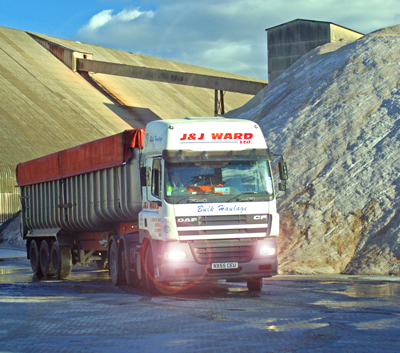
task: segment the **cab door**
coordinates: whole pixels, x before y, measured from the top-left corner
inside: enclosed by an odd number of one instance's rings
[[[150,236],[150,239],[160,239],[162,235],[161,231],[162,209],[163,189],[163,161],[161,157],[148,157],[145,164],[146,170],[146,178],[145,193],[143,196],[143,207],[139,217],[139,227],[142,232],[143,230],[143,238]]]
[[[147,200],[150,202],[154,202],[161,206],[161,201],[163,198],[163,161],[161,157],[151,158],[146,158],[146,188]]]

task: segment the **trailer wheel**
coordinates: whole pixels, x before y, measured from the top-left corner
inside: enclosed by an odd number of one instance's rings
[[[60,246],[58,242],[59,241],[55,241],[51,248],[51,261],[53,269],[53,272],[57,279],[64,279],[68,277],[71,271],[72,267],[72,255],[71,250],[69,246]]]
[[[249,291],[261,291],[263,286],[263,282],[262,278],[251,278],[247,280],[247,286]]]
[[[120,285],[125,284],[125,275],[122,266],[122,257],[120,253],[119,252],[117,239],[114,235],[111,239],[111,244],[109,252],[109,271],[112,282],[112,284],[116,286]]]
[[[43,277],[43,273],[40,265],[40,261],[39,248],[36,239],[34,239],[30,242],[29,251],[31,268],[32,268],[34,274],[39,278]]]
[[[42,272],[44,276],[53,276],[53,269],[51,260],[51,256],[50,252],[49,243],[48,241],[44,239],[41,243],[40,248],[40,254],[39,252],[40,258],[40,265]]]
[[[145,257],[143,269],[142,281],[144,289],[153,295],[160,295],[162,294],[167,295],[171,295],[177,293],[182,287],[176,286],[171,286],[167,283],[164,283],[156,281],[154,275],[154,269],[155,267],[153,259],[152,249],[150,245],[147,245],[145,253]]]

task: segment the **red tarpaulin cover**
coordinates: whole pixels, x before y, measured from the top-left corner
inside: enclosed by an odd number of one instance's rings
[[[68,177],[122,165],[128,161],[131,157],[131,148],[143,148],[145,129],[131,129],[115,135],[97,140],[33,160],[18,164],[17,169],[17,181],[19,187],[50,181],[62,179]]]

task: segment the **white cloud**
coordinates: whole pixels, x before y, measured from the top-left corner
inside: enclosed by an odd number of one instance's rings
[[[112,18],[111,13],[112,15],[113,10],[103,10],[103,11],[97,14],[92,17],[87,25],[83,27],[85,29],[89,31],[93,31],[109,22]]]
[[[363,0],[355,0],[351,2],[344,0],[217,0],[141,0],[146,5],[151,5],[152,11],[143,11],[139,8],[127,8],[117,13],[112,10],[104,10],[95,15],[77,32],[75,39],[95,44],[192,64],[267,79],[267,52],[266,45],[267,35],[264,29],[299,18],[329,21],[365,33],[400,22],[400,9],[397,5],[397,0]]]
[[[215,47],[210,49],[206,50],[203,55],[204,59],[209,60],[219,60],[223,59],[227,56],[230,57],[242,57],[243,55],[247,55],[251,53],[251,45],[247,43],[246,44],[238,43],[219,43],[217,42]]]
[[[82,27],[78,32],[84,35],[93,34],[99,29],[107,25],[113,26],[114,25],[118,25],[118,23],[129,22],[135,20],[141,16],[149,18],[153,17],[153,11],[146,11],[142,12],[137,9],[124,9],[115,15],[113,16],[114,10],[104,10],[99,13],[95,15],[89,20],[88,24]]]
[[[152,18],[153,17],[153,13],[152,11],[148,11],[142,12],[138,10],[140,9],[124,9],[114,17],[118,21],[125,21],[123,22],[131,21],[141,16],[146,16],[144,17]]]

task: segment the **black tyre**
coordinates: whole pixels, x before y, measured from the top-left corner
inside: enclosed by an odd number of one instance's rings
[[[154,271],[155,265],[154,265],[152,249],[150,245],[146,246],[144,262],[142,278],[142,283],[143,289],[153,295],[160,295],[162,294],[167,295],[171,295],[177,293],[182,287],[176,286],[171,286],[167,283],[164,283],[156,281],[154,275]]]
[[[129,244],[124,243],[120,252],[122,260],[121,261],[123,266],[123,270],[125,275],[125,282],[130,285],[134,287],[139,287],[140,281],[136,273],[137,272],[131,271],[130,253],[129,248]]]
[[[154,284],[154,264],[151,246],[149,245],[145,247],[144,256],[142,263],[143,263],[142,270],[143,268],[142,279],[142,286],[145,291],[151,293],[149,294],[157,295],[159,294]]]
[[[49,243],[47,240],[42,240],[40,247],[40,265],[42,272],[44,276],[53,276],[53,270],[51,260],[50,248]]]
[[[261,291],[263,286],[263,282],[262,278],[252,278],[247,280],[247,286],[249,291]]]
[[[43,273],[40,264],[40,257],[38,243],[36,239],[35,239],[31,241],[29,248],[30,262],[33,273],[39,278],[43,277]]]
[[[53,272],[57,279],[64,279],[68,277],[71,271],[72,267],[72,255],[71,250],[69,246],[60,246],[58,242],[59,241],[55,241],[51,248],[51,260]]]
[[[109,271],[112,282],[112,284],[116,286],[121,285],[126,283],[125,274],[122,267],[122,257],[119,252],[118,246],[117,237],[113,236],[111,239],[111,243],[109,251]]]

